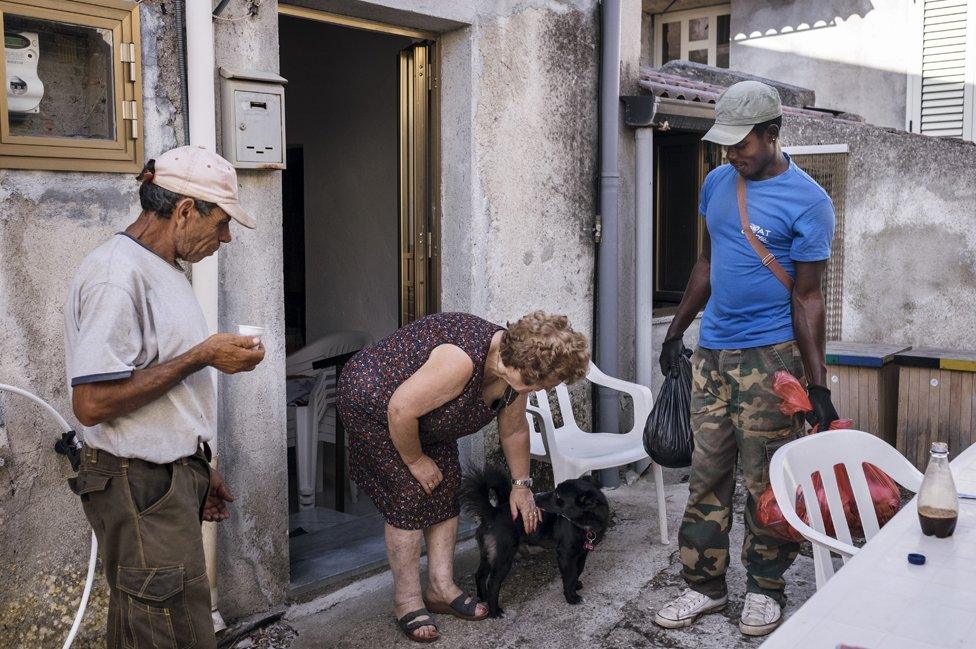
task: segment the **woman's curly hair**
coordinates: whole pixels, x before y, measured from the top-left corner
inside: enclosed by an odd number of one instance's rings
[[[513,324],[509,322],[500,342],[501,361],[507,366],[519,370],[526,385],[536,385],[553,378],[569,385],[584,377],[588,370],[590,357],[588,340],[585,335],[572,329],[566,316],[549,314],[539,310],[523,317]]]

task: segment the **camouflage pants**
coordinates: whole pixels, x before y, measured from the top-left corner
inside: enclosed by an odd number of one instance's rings
[[[788,370],[803,382],[803,365],[798,347],[793,341],[771,346],[738,350],[711,350],[699,348],[693,357],[693,386],[691,414],[695,445],[689,486],[690,492],[679,535],[680,556],[683,564],[682,575],[691,588],[715,599],[727,593],[725,575],[729,562],[729,536],[738,457],[748,492],[745,515],[746,532],[742,552],[742,561],[748,573],[747,591],[765,594],[784,604],[785,599],[783,574],[795,559],[799,545],[767,535],[755,522],[756,501],[769,484],[769,461],[777,448],[803,434],[804,427],[802,417],[782,415],[778,407],[780,400],[772,390],[773,375],[778,369]]]

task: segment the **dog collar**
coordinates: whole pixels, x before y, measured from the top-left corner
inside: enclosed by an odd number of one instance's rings
[[[585,538],[582,546],[584,550],[588,552],[594,550],[595,546],[594,540],[595,542],[597,536],[595,532],[590,528],[582,526],[563,514],[555,512],[539,507],[540,510],[562,517],[579,529],[583,530],[585,534]]]
[[[593,542],[596,538],[596,533],[589,529],[586,530],[585,540],[583,544],[583,549],[588,552],[593,550],[595,546]]]

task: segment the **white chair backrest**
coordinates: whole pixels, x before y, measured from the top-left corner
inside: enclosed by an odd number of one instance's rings
[[[336,399],[336,367],[327,367],[320,371],[312,391],[309,396],[309,406],[313,408],[313,420],[317,425],[324,415],[329,406],[334,404]]]
[[[561,382],[555,389],[562,426],[556,427],[547,391],[537,391],[531,395],[527,413],[530,429],[542,435],[547,454],[551,457],[565,457],[560,454],[557,438],[560,433],[586,433],[579,426],[574,414],[571,396],[567,385]],[[653,406],[653,397],[650,389],[645,386],[617,379],[604,374],[595,364],[591,362],[585,379],[596,385],[606,387],[629,395],[633,402],[633,426],[624,435],[642,439],[645,425]],[[533,417],[533,413],[549,424],[540,431]],[[620,431],[598,431],[618,433]]]
[[[556,429],[547,391],[538,391],[529,395],[529,402],[527,406],[527,413],[530,429],[541,435],[546,454],[551,460],[558,460],[564,456],[560,453],[555,438]],[[535,418],[541,418],[541,422]]]
[[[829,552],[834,551],[847,560],[857,552],[844,512],[834,467],[842,464],[846,469],[866,538],[870,540],[879,530],[879,524],[863,468],[863,463],[870,463],[886,473],[900,485],[917,492],[923,475],[896,450],[882,440],[866,432],[854,430],[833,430],[810,435],[792,442],[777,450],[770,463],[770,482],[777,502],[787,521],[813,544],[818,588],[834,573]],[[822,481],[836,538],[828,537],[811,476],[818,472]],[[800,519],[795,510],[795,498],[797,487],[802,490],[810,525]]]
[[[626,435],[642,437],[645,424],[653,406],[653,398],[650,389],[644,386],[605,375],[595,364],[591,362],[585,379],[595,385],[612,389],[629,395],[633,402],[633,425]],[[565,384],[558,384],[555,389],[561,417],[564,425],[559,430],[565,429],[577,431],[582,431],[577,422],[573,413],[572,401],[568,388]],[[596,431],[603,432],[620,433],[620,431]]]

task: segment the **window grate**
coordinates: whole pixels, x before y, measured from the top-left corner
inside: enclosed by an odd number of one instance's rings
[[[803,154],[795,153],[790,156],[797,166],[813,178],[828,194],[833,202],[836,218],[836,224],[832,247],[832,254],[826,268],[823,280],[823,288],[826,312],[826,332],[828,340],[841,340],[842,328],[844,249],[845,202],[847,179],[848,153],[813,153]]]

